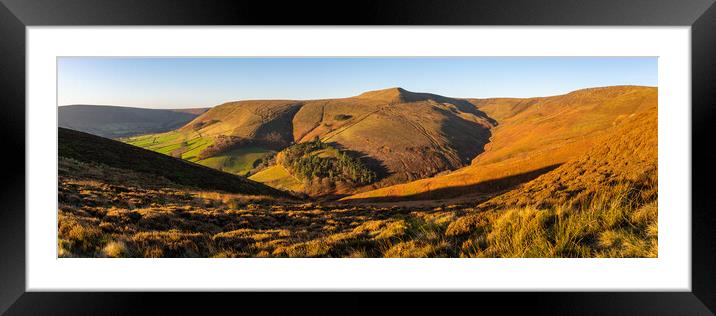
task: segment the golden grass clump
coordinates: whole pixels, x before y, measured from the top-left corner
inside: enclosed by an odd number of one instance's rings
[[[502,215],[494,220],[491,231],[487,235],[487,239],[489,246],[485,254],[504,257],[535,257],[549,252],[550,245],[545,227],[550,219],[548,213],[530,208],[514,209],[505,211]]]
[[[422,244],[414,240],[410,240],[412,241],[402,242],[394,245],[385,252],[384,257],[395,258],[420,258],[429,257],[435,252],[434,245],[426,244]]]
[[[124,242],[118,241],[111,241],[105,245],[102,251],[105,256],[115,258],[123,257],[127,255],[127,251],[126,246]]]

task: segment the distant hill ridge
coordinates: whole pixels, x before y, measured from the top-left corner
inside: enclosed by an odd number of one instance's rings
[[[58,123],[59,127],[69,128],[108,138],[118,138],[144,134],[164,132],[181,127],[205,111],[207,109],[152,109],[103,105],[68,105],[58,107]]]

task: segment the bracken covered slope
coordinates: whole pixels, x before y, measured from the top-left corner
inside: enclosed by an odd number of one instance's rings
[[[595,145],[586,153],[535,179],[489,201],[484,205],[518,206],[533,205],[540,206],[559,205],[567,203],[584,203],[597,195],[610,190],[626,190],[639,196],[631,196],[632,201],[651,201],[656,199],[657,193],[658,165],[658,128],[657,109],[655,105],[622,119],[616,127],[595,141]]]
[[[350,196],[345,200],[366,200],[383,201],[409,199],[435,199],[471,195],[477,199],[486,197],[532,179],[586,152],[593,147],[602,135],[633,114],[657,106],[657,89],[652,87],[628,86],[615,86],[580,90],[560,96],[524,99],[495,99],[469,100],[478,109],[497,121],[497,126],[491,130],[492,136],[484,152],[476,157],[471,165],[448,174],[383,188]]]
[[[430,94],[410,92],[400,88],[392,88],[384,90],[371,91],[352,98],[327,100],[320,102],[309,102],[303,105],[294,118],[294,138],[299,142],[310,140],[317,136],[324,141],[367,157],[382,168],[387,177],[381,184],[397,183],[430,176],[442,171],[456,169],[468,163],[474,157],[481,152],[489,137],[490,120],[464,100],[453,99]]]

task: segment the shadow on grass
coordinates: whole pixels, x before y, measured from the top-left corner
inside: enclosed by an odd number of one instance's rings
[[[350,157],[358,159],[363,163],[371,170],[376,173],[377,179],[373,182],[377,182],[385,178],[391,174],[386,165],[382,162],[370,156],[366,153],[361,151],[347,149],[342,145],[336,142],[329,142],[328,145],[334,148],[342,151],[346,153]]]
[[[559,167],[562,164],[556,164],[523,173],[497,179],[490,180],[468,185],[447,187],[416,194],[403,196],[395,196],[375,197],[360,199],[352,199],[347,203],[366,203],[389,202],[427,200],[435,200],[460,197],[470,194],[486,194],[500,192],[514,187],[518,185],[532,180]]]

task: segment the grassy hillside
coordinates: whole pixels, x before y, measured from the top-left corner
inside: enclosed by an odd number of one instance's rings
[[[278,189],[300,192],[304,189],[304,182],[291,174],[286,168],[281,165],[274,165],[260,171],[248,178],[250,179]]]
[[[535,179],[479,205],[478,209],[486,211],[469,215],[451,224],[467,235],[473,235],[466,243],[481,256],[540,257],[566,256],[573,257],[658,257],[658,129],[657,106],[653,105],[623,119],[617,126],[595,141],[593,148],[580,156]],[[486,234],[475,233],[486,228],[492,231]]]
[[[618,86],[581,90],[560,96],[524,99],[499,99],[469,100],[478,109],[497,121],[497,126],[491,130],[490,143],[485,146],[485,152],[477,156],[469,166],[448,174],[366,192],[346,198],[346,200],[371,200],[432,199],[471,195],[478,200],[530,180],[590,150],[605,133],[631,115],[656,106],[657,102],[657,88],[629,86]]]
[[[658,129],[657,106],[653,105],[624,119],[615,127],[595,141],[594,147],[582,155],[565,163],[558,168],[493,199],[484,204],[489,207],[522,206],[531,205],[540,207],[587,202],[607,191],[620,192],[626,192],[630,201],[640,203],[655,201],[657,196],[658,162]]]
[[[131,144],[213,167],[219,166],[214,160],[204,160],[214,156],[232,157],[241,164],[234,166],[230,159],[222,158],[223,170],[245,172],[243,165],[251,163],[252,156],[245,157],[243,152],[235,149],[251,147],[266,151],[283,149],[294,143],[306,142],[317,137],[336,148],[349,151],[356,156],[366,157],[366,162],[372,170],[376,170],[379,178],[371,187],[378,187],[426,177],[447,170],[452,170],[468,164],[472,158],[482,151],[489,138],[489,129],[494,122],[466,101],[429,94],[411,92],[398,88],[368,92],[352,98],[302,101],[267,100],[231,102],[213,108],[181,128],[167,133],[128,138],[123,140]],[[354,191],[360,188],[350,188]]]
[[[179,128],[195,118],[207,109],[166,110],[137,108],[114,106],[83,105],[58,106],[58,121],[59,127],[69,128],[108,138],[117,138],[145,134],[164,132]]]
[[[180,158],[194,162],[199,162],[199,154],[213,144],[213,139],[206,137],[202,137],[195,133],[184,133],[176,131],[171,131],[160,134],[153,134],[121,139],[123,142],[174,157]]]
[[[196,188],[246,194],[263,195],[288,196],[283,192],[250,180],[191,163],[178,159],[112,140],[69,129],[58,128],[58,155],[63,158],[67,158],[84,163],[101,164],[113,168],[144,174],[148,177],[161,177],[178,185]]]
[[[235,149],[204,159],[198,161],[199,164],[222,171],[234,174],[245,175],[255,169],[260,163],[273,156],[276,152],[258,147],[245,147]]]
[[[223,104],[212,108],[182,127],[169,132],[122,139],[127,143],[235,174],[243,175],[262,159],[292,143],[291,128],[291,119],[299,104],[293,101],[243,101]],[[236,144],[229,144],[220,150],[211,150],[222,141],[222,136],[224,142],[236,142]]]
[[[382,178],[375,186],[382,186],[427,177],[446,170],[453,170],[465,165],[474,157],[482,151],[489,138],[492,121],[466,101],[429,94],[409,92],[400,87],[368,92],[352,98],[326,100],[319,102],[305,102],[294,118],[294,140],[301,142],[318,137],[323,141],[371,158],[373,170],[383,169]]]

